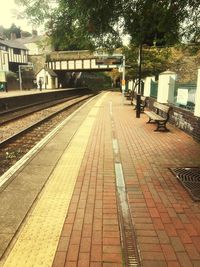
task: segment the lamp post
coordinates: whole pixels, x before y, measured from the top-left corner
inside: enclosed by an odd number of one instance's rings
[[[140,118],[140,114],[141,110],[140,110],[141,94],[141,73],[142,57],[142,43],[140,43],[139,50],[138,66],[138,90],[136,102],[137,103],[136,106],[136,118]]]

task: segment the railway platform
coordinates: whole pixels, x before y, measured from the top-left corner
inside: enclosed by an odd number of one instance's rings
[[[0,194],[0,267],[103,267],[139,266],[146,267],[200,267],[200,202],[194,201],[173,173],[173,168],[185,168],[200,167],[200,145],[189,136],[175,127],[169,125],[170,132],[154,132],[155,125],[146,123],[148,119],[145,114],[141,114],[140,119],[136,118],[134,108],[122,96],[120,92],[103,92],[92,99],[82,106],[43,140],[26,156],[21,160],[21,165],[15,167],[9,177],[1,187]]]
[[[48,90],[50,89],[44,89],[40,91],[39,89],[31,89],[29,90],[11,90],[7,92],[5,91],[0,91],[0,98],[5,98],[10,97],[23,95],[27,95],[41,93],[56,91],[58,90],[58,89],[53,90],[54,89]],[[61,90],[63,89],[59,89],[60,90]]]
[[[0,98],[4,98],[17,96],[30,95],[41,93],[47,93],[61,91],[72,90],[73,88],[62,88],[57,89],[41,89],[43,90],[37,89],[20,90],[9,90],[8,92],[4,91],[0,91]]]

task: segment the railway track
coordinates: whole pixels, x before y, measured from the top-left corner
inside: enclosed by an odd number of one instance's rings
[[[76,96],[71,96],[61,99],[45,102],[40,102],[32,104],[25,106],[20,107],[15,109],[7,110],[3,112],[0,113],[0,126],[15,120],[23,117],[34,113],[35,112],[42,110],[46,108],[50,108],[51,107],[65,102],[70,100],[82,96],[80,95],[74,95]]]
[[[43,138],[54,128],[68,116],[84,103],[91,97],[94,96],[91,94],[89,95],[82,96],[75,98],[71,99],[65,104],[53,111],[49,114],[41,118],[35,122],[30,125],[25,127],[21,130],[15,133],[11,136],[7,138],[0,142],[0,176],[2,175],[19,160],[32,148]]]

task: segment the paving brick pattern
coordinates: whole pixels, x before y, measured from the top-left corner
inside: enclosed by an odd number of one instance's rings
[[[114,160],[112,144],[112,133],[110,113],[110,105],[112,101],[112,112],[114,120],[115,135],[118,141],[125,180],[129,204],[141,257],[141,266],[146,267],[181,267],[200,266],[200,204],[193,201],[168,168],[176,167],[200,166],[200,145],[187,135],[179,130],[169,126],[170,132],[166,133],[154,132],[155,125],[146,124],[147,118],[144,113],[139,120],[135,116],[135,112],[128,102],[123,102],[120,93],[112,92],[105,98],[91,135],[77,181],[60,239],[54,260],[53,267],[80,267],[114,267],[123,266],[118,217],[117,196],[115,185]]]
[[[84,157],[75,188],[66,219],[63,228],[54,262],[52,267],[71,267],[75,266],[82,267],[115,267],[122,266],[122,258],[117,208],[117,204],[115,184],[115,174],[113,160],[112,141],[110,120],[109,116],[105,116],[106,111],[109,112],[107,98],[104,103],[107,108],[103,109],[104,112],[100,112],[94,128]]]
[[[196,143],[192,138],[179,130],[169,126],[171,132],[165,133],[154,132],[155,124],[146,124],[147,118],[145,114],[142,114],[140,119],[135,118],[132,108],[128,105],[122,106],[117,104],[114,111],[116,129],[119,142],[124,174],[126,182],[129,202],[138,243],[141,251],[142,266],[147,267],[167,266],[171,267],[176,266],[200,266],[200,204],[192,201],[188,194],[180,184],[168,168],[175,167],[183,167],[200,166],[200,144]],[[112,101],[119,101],[116,95]]]

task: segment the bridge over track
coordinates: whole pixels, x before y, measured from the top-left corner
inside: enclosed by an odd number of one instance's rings
[[[87,50],[84,50],[80,51],[64,51],[52,52],[46,55],[46,67],[49,69],[55,70],[78,71],[109,71],[113,69],[119,68],[123,63],[123,55],[121,54],[115,54],[111,55],[111,56],[107,54],[99,55],[96,53],[91,52]]]

